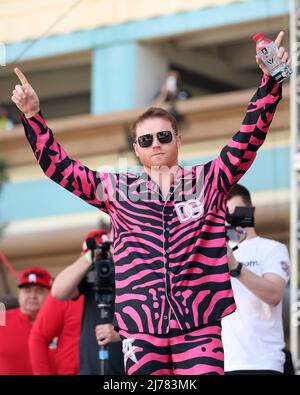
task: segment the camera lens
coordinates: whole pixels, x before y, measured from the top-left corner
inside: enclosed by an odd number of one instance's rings
[[[107,276],[105,275],[109,274],[110,270],[110,266],[106,263],[102,264],[100,266],[100,271],[103,276]]]

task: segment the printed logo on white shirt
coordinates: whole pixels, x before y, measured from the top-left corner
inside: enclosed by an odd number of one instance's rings
[[[252,267],[259,266],[259,262],[256,260],[253,260],[249,261],[243,262],[243,265],[247,267]]]
[[[289,265],[287,261],[281,261],[280,263],[282,270],[287,274],[285,275],[289,276],[289,271],[290,273],[289,266]]]

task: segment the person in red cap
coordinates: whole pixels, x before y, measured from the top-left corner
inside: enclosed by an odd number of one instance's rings
[[[98,351],[99,353],[99,346],[108,346],[109,354],[108,364],[106,374],[117,375],[124,374],[122,347],[121,339],[111,323],[103,324],[99,324],[98,318],[100,314],[96,303],[94,285],[93,281],[90,280],[94,275],[91,269],[92,258],[91,252],[88,248],[89,241],[97,244],[101,244],[109,240],[109,235],[107,231],[97,229],[88,233],[83,243],[81,257],[56,276],[51,292],[53,297],[63,300],[77,299],[80,295],[84,295],[84,302],[79,345],[79,357],[80,361],[79,368],[79,374],[84,375],[96,375],[100,373]],[[112,311],[111,322],[113,318],[114,306],[112,306]]]
[[[40,309],[45,301],[50,289],[52,285],[52,278],[47,270],[37,267],[31,267],[23,271],[20,277],[18,299],[19,307],[14,309],[8,310],[6,314],[6,326],[0,326],[0,375],[32,375],[32,370],[29,354],[28,339],[34,322]]]

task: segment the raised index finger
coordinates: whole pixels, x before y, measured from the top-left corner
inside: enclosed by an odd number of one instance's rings
[[[14,70],[22,85],[23,86],[27,85],[28,83],[27,79],[23,73],[19,68],[15,68]]]
[[[284,33],[285,35],[284,31],[280,31],[276,39],[275,38],[275,43],[279,49],[279,47],[280,47],[284,37]]]

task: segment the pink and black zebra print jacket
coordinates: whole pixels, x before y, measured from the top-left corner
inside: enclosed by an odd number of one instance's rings
[[[226,199],[227,193],[231,186],[238,181],[250,166],[255,158],[257,150],[264,141],[278,103],[281,98],[281,86],[270,77],[264,76],[260,86],[248,105],[247,112],[240,129],[222,150],[216,159],[207,163],[187,169],[179,168],[167,199],[162,199],[158,185],[150,180],[146,173],[138,174],[99,173],[88,168],[75,159],[70,158],[64,150],[55,140],[51,131],[40,113],[29,119],[21,116],[26,135],[39,164],[46,175],[60,185],[85,201],[110,215],[114,232],[114,253],[116,284],[115,319],[119,328],[132,332],[140,332],[154,334],[168,333],[171,311],[183,330],[199,327],[206,324],[215,322],[234,311],[235,305],[228,270],[225,233]]]

